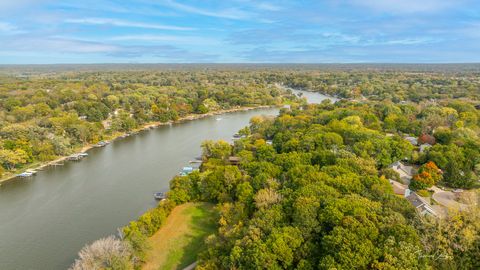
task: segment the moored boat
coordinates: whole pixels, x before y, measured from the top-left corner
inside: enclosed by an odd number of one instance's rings
[[[166,194],[163,192],[155,192],[154,194],[154,198],[157,200],[162,200],[166,199]]]
[[[26,171],[26,172],[21,173],[16,176],[24,178],[26,177],[30,177],[33,176],[33,173],[31,172]]]
[[[183,167],[180,173],[178,174],[181,176],[185,176],[193,172],[194,170],[194,168],[192,167]]]
[[[96,147],[103,147],[109,144],[109,142],[107,141],[102,141],[98,142],[95,146]]]

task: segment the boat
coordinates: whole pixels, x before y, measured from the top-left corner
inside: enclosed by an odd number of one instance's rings
[[[30,174],[34,175],[38,172],[37,171],[32,169],[29,169],[25,171],[28,173],[32,173]]]
[[[185,176],[193,172],[194,170],[194,168],[192,167],[183,167],[181,172],[178,174],[181,176]]]
[[[166,194],[163,192],[155,192],[154,194],[154,198],[157,200],[165,200],[166,198]]]
[[[220,121],[224,118],[219,117],[218,118],[217,116],[216,121]]]
[[[237,133],[233,135],[232,140],[238,140],[242,138],[243,138],[247,137],[245,135],[241,135]]]
[[[79,156],[84,157],[88,156],[88,153],[84,152],[80,153],[78,153]]]
[[[109,144],[109,142],[105,141],[101,141],[99,142],[94,146],[97,147],[103,147]]]
[[[16,176],[24,178],[33,176],[33,173],[31,172],[26,171],[26,172],[21,173]]]

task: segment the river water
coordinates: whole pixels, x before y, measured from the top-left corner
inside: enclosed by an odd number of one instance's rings
[[[233,134],[249,123],[250,118],[256,115],[278,115],[278,109],[270,108],[224,114],[176,124],[164,126],[116,141],[105,147],[90,150],[88,157],[78,162],[66,162],[64,166],[48,169],[31,178],[16,180],[4,183],[0,187],[0,270],[36,269],[56,270],[68,268],[77,256],[78,251],[86,244],[105,236],[116,234],[117,228],[121,227],[156,205],[152,192],[168,190],[169,181],[184,166],[188,166],[188,161],[201,154],[200,143],[207,139],[217,140],[219,139],[230,140]],[[296,90],[303,93],[310,103],[322,102],[326,96]]]

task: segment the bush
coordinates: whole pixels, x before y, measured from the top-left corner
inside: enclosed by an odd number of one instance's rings
[[[132,256],[132,251],[130,246],[126,243],[112,236],[111,236],[97,240],[90,245],[86,245],[79,253],[79,257],[71,267],[70,270],[110,269],[126,270],[133,269]]]
[[[390,179],[398,182],[403,183],[403,182],[400,177],[399,173],[394,170],[391,168],[386,168],[382,170],[381,173],[383,175],[388,179]]]
[[[424,197],[429,197],[431,195],[427,190],[423,189],[421,190],[417,190],[416,192],[419,196]]]

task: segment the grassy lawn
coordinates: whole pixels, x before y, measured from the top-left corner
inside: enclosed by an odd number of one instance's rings
[[[160,270],[182,269],[196,261],[197,255],[204,247],[204,241],[205,237],[214,232],[216,227],[217,216],[212,204],[206,203],[188,203],[176,207],[170,215],[162,228],[148,240],[151,248],[147,255],[147,261],[142,269],[147,270]]]

